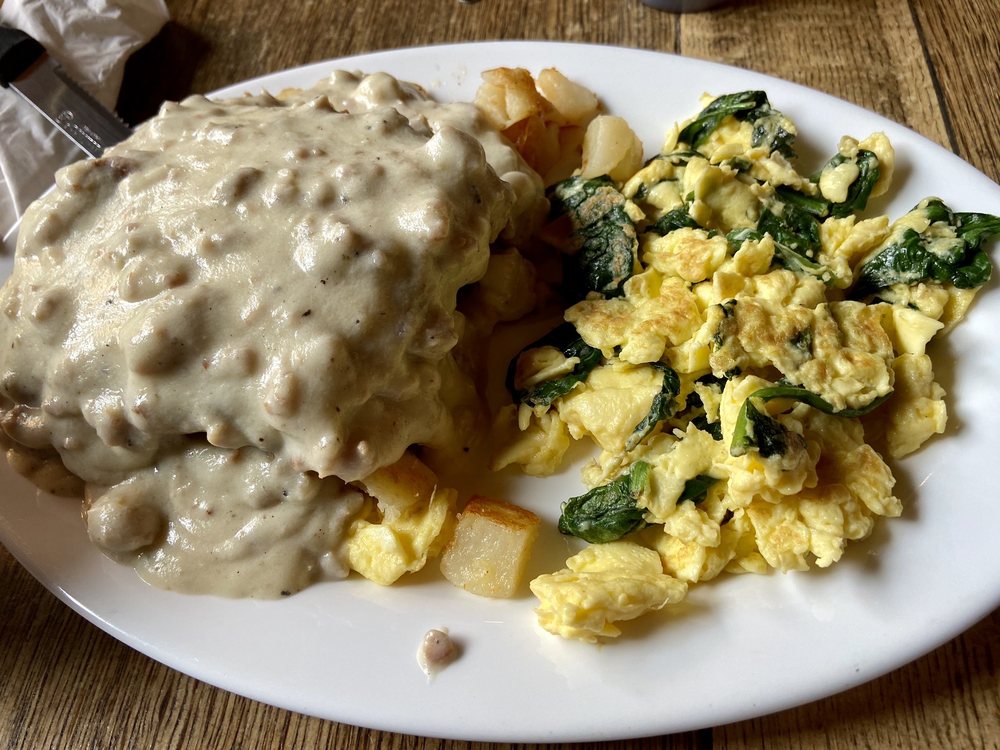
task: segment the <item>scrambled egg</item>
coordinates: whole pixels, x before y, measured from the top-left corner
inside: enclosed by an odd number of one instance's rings
[[[620,541],[589,547],[568,559],[566,569],[534,579],[530,584],[531,590],[543,602],[538,612],[539,622],[545,629],[564,637],[594,642],[599,637],[616,637],[621,631],[612,623],[634,618],[683,599],[687,589],[686,583],[664,574],[657,552],[631,542]]]
[[[371,581],[384,585],[391,585],[406,573],[421,570],[428,558],[438,553],[447,537],[447,528],[454,520],[457,491],[444,488],[435,492],[426,504],[421,503],[397,513],[380,512],[376,507],[369,507],[369,512],[354,520],[348,532],[347,557],[350,567]]]
[[[711,323],[716,323],[716,344],[709,360],[712,369],[718,376],[734,370],[745,371],[774,367],[787,379],[821,396],[838,409],[862,407],[892,391],[893,378],[891,341],[882,324],[879,306],[853,301],[830,302],[811,308],[787,302],[775,303],[764,297],[737,296],[736,300],[713,308],[708,317]]]
[[[885,249],[917,238],[939,258],[952,257],[957,230],[927,201],[893,224],[887,216],[861,217],[866,199],[888,191],[895,161],[892,145],[881,132],[860,140],[845,135],[828,165],[810,179],[792,166],[794,125],[755,91],[710,100],[700,116],[672,128],[661,153],[619,184],[636,238],[632,269],[617,293],[585,292],[564,313],[580,337],[575,353],[588,348],[599,354],[599,364],[581,375],[581,358],[552,348],[527,348],[517,360],[519,404],[503,408],[495,426],[496,465],[521,464],[532,475],[558,469],[571,439],[591,438],[601,451],[582,471],[590,492],[565,504],[560,530],[598,527],[618,540],[593,544],[567,560],[567,569],[532,580],[541,627],[564,637],[591,641],[620,634],[614,624],[682,599],[687,585],[730,573],[807,570],[840,561],[847,543],[869,535],[877,518],[899,516],[903,507],[893,492],[895,480],[881,454],[899,458],[913,452],[948,423],[943,389],[935,380],[927,347],[934,337],[954,326],[967,311],[976,290],[907,271],[894,282]],[[533,403],[528,393],[539,384],[558,382],[574,373],[560,397]],[[592,236],[615,231],[606,223],[578,229]],[[585,515],[585,523],[562,524],[569,513]]]

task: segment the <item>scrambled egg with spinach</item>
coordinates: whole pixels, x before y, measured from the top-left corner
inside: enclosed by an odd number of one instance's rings
[[[1000,218],[956,211],[930,197],[893,223],[885,216],[861,218],[869,199],[888,190],[894,167],[894,149],[883,134],[841,139],[837,152],[816,175],[802,176],[793,165],[796,127],[757,90],[712,98],[695,118],[672,129],[661,152],[628,179],[570,177],[550,189],[553,217],[543,236],[565,253],[565,289],[573,300],[563,325],[522,351],[511,364],[507,381],[514,401],[496,416],[494,469],[517,463],[530,475],[557,471],[572,440],[592,438],[601,452],[582,472],[589,491],[564,503],[559,530],[592,543],[558,571],[532,580],[541,626],[558,635],[586,640],[619,635],[615,624],[682,599],[688,586],[730,572],[786,571],[828,566],[840,560],[847,542],[868,536],[877,517],[901,515],[892,473],[882,456],[900,459],[946,428],[947,410],[926,349],[930,340],[958,323],[992,270],[982,242],[1000,231]]]

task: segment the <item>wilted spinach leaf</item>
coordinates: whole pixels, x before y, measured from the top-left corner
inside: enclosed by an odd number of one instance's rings
[[[579,383],[584,382],[589,374],[602,360],[602,355],[599,349],[590,346],[581,338],[572,324],[563,323],[539,339],[525,347],[509,363],[506,375],[505,384],[513,399],[533,406],[549,406],[553,401],[569,392]],[[529,350],[549,346],[557,349],[568,358],[577,357],[579,361],[570,373],[560,377],[538,383],[525,390],[515,389],[515,379],[517,362],[521,354]]]
[[[766,146],[770,152],[777,151],[788,157],[794,156],[792,145],[795,137],[789,121],[782,113],[771,106],[765,92],[752,90],[719,96],[706,106],[679,134],[678,140],[696,149],[717,129],[728,116],[732,116],[738,120],[750,122],[753,126],[751,141],[753,147]]]
[[[637,504],[640,495],[648,485],[649,464],[638,460],[629,468],[628,472],[605,485],[593,488],[583,495],[571,498],[564,504],[558,524],[561,533],[578,537],[592,543],[604,543],[616,540],[645,525],[644,512]]]
[[[626,442],[626,449],[631,450],[653,431],[658,424],[672,415],[675,409],[674,401],[680,390],[680,381],[676,372],[671,368],[663,363],[655,362],[650,365],[661,371],[663,375],[661,390],[654,395],[649,412],[634,429]]]
[[[736,421],[729,452],[734,456],[744,455],[750,448],[757,448],[764,458],[785,453],[789,444],[789,433],[779,421],[757,409],[752,402],[756,400],[762,403],[779,398],[802,402],[827,414],[844,417],[857,417],[871,412],[883,403],[891,394],[876,398],[864,407],[838,410],[820,396],[800,386],[788,385],[776,385],[754,391],[744,401]]]
[[[590,292],[597,292],[607,297],[620,296],[625,282],[632,274],[638,246],[635,228],[625,210],[626,200],[609,177],[591,178],[571,177],[553,186],[549,194],[553,219],[565,218],[569,224],[569,231],[560,249],[567,254],[565,286],[570,299],[582,299]]]
[[[954,213],[938,198],[923,200],[911,213],[920,212],[931,222],[926,230],[919,232],[909,227],[900,232],[894,232],[878,251],[860,266],[850,293],[854,299],[862,299],[894,284],[900,283],[914,285],[923,281],[951,283],[960,288],[974,288],[987,282],[991,277],[992,265],[982,245],[984,241],[1000,233],[1000,217],[979,213]]]

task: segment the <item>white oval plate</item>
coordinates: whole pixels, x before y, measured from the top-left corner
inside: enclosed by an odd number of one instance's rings
[[[347,723],[419,735],[487,741],[571,741],[622,738],[687,730],[762,715],[848,689],[908,662],[958,634],[1000,604],[1000,515],[997,511],[1000,466],[995,415],[1000,413],[999,295],[991,288],[977,301],[969,317],[936,350],[939,378],[948,392],[949,432],[900,465],[898,492],[906,507],[903,518],[881,523],[873,537],[850,548],[841,564],[808,574],[731,577],[693,588],[685,605],[632,624],[620,641],[600,647],[562,641],[536,627],[531,597],[499,602],[467,595],[426,572],[399,586],[383,588],[358,580],[318,585],[284,601],[240,601],[178,595],[148,587],[132,571],[105,558],[87,541],[77,502],[40,495],[4,465],[0,539],[33,575],[73,608],[107,632],[160,662],[219,687],[282,707]],[[225,95],[310,85],[334,67],[387,72],[421,83],[438,98],[472,100],[482,69],[503,65],[537,70],[551,65],[598,92],[611,111],[629,118],[652,155],[670,124],[698,110],[698,95],[760,88],[800,126],[800,151],[831,155],[841,134],[889,133],[898,153],[897,182],[890,202],[875,207],[897,217],[926,195],[937,194],[956,210],[1000,212],[1000,188],[969,165],[926,139],[873,113],[801,86],[726,66],[650,52],[583,45],[513,42],[395,50],[322,63],[261,78],[218,92]],[[484,479],[480,488],[533,508],[553,525],[561,501],[581,489],[572,467],[561,475],[541,481],[509,474]],[[446,625],[465,650],[460,660],[429,681],[415,663],[415,652],[425,630]],[[532,563],[536,573],[562,566],[567,545],[550,529]]]

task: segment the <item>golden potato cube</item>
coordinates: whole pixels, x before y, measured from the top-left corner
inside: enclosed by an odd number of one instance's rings
[[[545,68],[536,77],[536,86],[539,91],[555,108],[568,124],[586,126],[598,113],[600,105],[597,96],[588,89],[570,80],[555,68]]]
[[[501,67],[484,71],[482,75],[483,82],[477,91],[475,102],[495,127],[502,130],[519,121],[532,116],[542,114],[552,109],[552,105],[537,91],[534,80],[529,71],[521,68],[505,68]]]
[[[406,452],[398,461],[375,471],[361,482],[365,490],[378,501],[380,508],[389,520],[394,519],[398,513],[404,512],[413,506],[425,506],[429,503],[438,482],[436,474],[418,458],[410,452]]]
[[[454,585],[477,595],[498,598],[509,598],[515,595],[522,581],[533,544],[539,532],[540,520],[534,513],[507,502],[474,496],[459,516],[453,535],[441,558],[441,570],[445,578]]]
[[[587,179],[605,174],[617,181],[625,181],[641,168],[643,157],[643,145],[624,118],[610,115],[603,115],[597,117],[590,122],[585,133],[582,149],[581,176]]]

